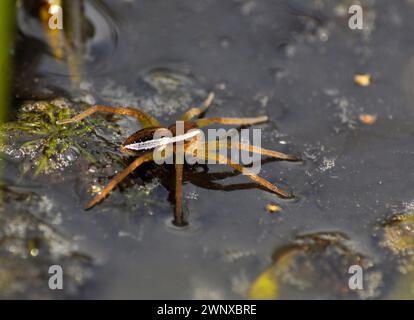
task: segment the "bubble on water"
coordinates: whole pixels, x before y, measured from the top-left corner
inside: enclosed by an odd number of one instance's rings
[[[199,194],[197,192],[193,191],[191,192],[189,192],[185,194],[185,198],[187,199],[194,200],[198,200],[199,198]]]
[[[231,43],[231,39],[227,37],[223,37],[221,38],[220,39],[220,46],[224,49],[228,49],[230,47]]]
[[[297,51],[297,49],[295,45],[290,43],[288,43],[281,45],[279,48],[280,52],[287,58],[292,58],[296,55]]]
[[[330,33],[329,29],[324,27],[321,27],[317,29],[317,33],[318,39],[322,42],[327,42],[329,39]]]
[[[79,157],[79,149],[78,151],[75,147],[71,147],[65,152],[63,156],[68,162],[68,163],[76,161]]]

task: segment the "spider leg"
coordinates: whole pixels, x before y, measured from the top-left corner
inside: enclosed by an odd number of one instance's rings
[[[155,118],[144,112],[137,109],[126,107],[115,107],[100,105],[96,105],[89,108],[83,112],[73,117],[73,118],[57,121],[57,124],[66,124],[80,121],[96,112],[104,112],[123,115],[131,116],[137,119],[141,123],[143,127],[157,127],[161,125]]]
[[[145,162],[152,160],[152,151],[151,153],[147,153],[136,159],[125,169],[119,174],[111,180],[105,188],[96,196],[90,201],[89,201],[85,207],[86,210],[91,208],[103,200],[117,185],[131,173],[141,165]]]
[[[211,92],[203,103],[197,108],[192,108],[183,114],[180,119],[184,121],[189,121],[196,117],[197,117],[203,114],[208,109],[212,102],[214,98],[214,94],[215,93]]]
[[[183,164],[175,164],[176,179],[175,194],[176,205],[175,206],[175,213],[174,224],[178,226],[182,226],[186,225],[186,222],[184,221],[182,209],[182,192],[183,170]]]
[[[195,121],[196,125],[200,128],[210,125],[214,124],[235,125],[251,125],[259,123],[265,122],[269,119],[268,118],[267,116],[259,116],[261,117],[247,118],[224,118],[220,117],[210,118],[199,119]]]
[[[230,142],[224,142],[217,141],[215,147],[213,142],[206,142],[206,147],[210,149],[214,146],[217,150],[225,148],[230,149],[233,147],[243,151],[246,151],[272,157],[277,159],[289,161],[301,161],[301,159],[294,156],[271,150],[259,147],[257,147],[247,143],[234,143],[234,145]]]
[[[292,196],[287,192],[281,189],[264,179],[260,177],[254,173],[250,170],[238,164],[234,163],[229,159],[219,154],[208,154],[208,152],[205,156],[205,160],[211,160],[216,161],[221,164],[226,164],[245,175],[253,181],[259,184],[267,189],[284,198],[291,198]]]

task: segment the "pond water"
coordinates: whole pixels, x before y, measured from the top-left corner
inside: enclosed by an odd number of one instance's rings
[[[271,161],[263,164],[259,175],[295,193],[295,200],[286,200],[257,188],[214,191],[214,186],[203,188],[188,182],[184,184],[184,205],[189,225],[183,229],[171,225],[174,207],[170,195],[175,171],[150,165],[139,170],[101,204],[88,212],[82,208],[91,198],[91,186],[102,186],[129,162],[118,153],[116,146],[140,126],[129,119],[101,117],[91,141],[78,141],[98,159],[93,166],[76,152],[65,154],[65,163],[50,172],[35,176],[23,156],[16,156],[10,148],[4,162],[5,215],[3,224],[22,229],[23,249],[37,238],[42,244],[25,256],[16,243],[2,245],[0,258],[11,265],[0,272],[6,279],[15,259],[22,270],[36,270],[32,278],[19,275],[20,287],[0,286],[0,295],[8,297],[182,299],[247,299],[252,284],[265,271],[275,267],[280,289],[277,296],[283,298],[360,298],[413,297],[412,289],[398,287],[410,277],[413,245],[406,250],[392,249],[384,223],[400,212],[409,216],[414,208],[414,148],[412,144],[414,112],[414,44],[412,40],[414,4],[411,0],[361,0],[364,10],[364,30],[348,29],[348,8],[352,1],[217,0],[119,1],[87,1],[86,17],[94,26],[94,33],[86,41],[80,86],[75,89],[65,63],[53,59],[38,28],[24,28],[26,20],[20,21],[24,45],[17,47],[14,89],[16,114],[25,100],[63,98],[71,101],[140,107],[167,124],[191,106],[201,102],[211,90],[217,97],[207,116],[248,117],[267,114],[270,122],[260,125],[263,147],[302,156],[303,163]],[[49,264],[62,264],[70,289],[63,293],[46,290]],[[359,263],[364,269],[364,289],[362,293],[348,289],[348,266]],[[371,74],[370,86],[362,87],[354,81],[355,74]],[[221,184],[245,183],[248,179],[240,175],[217,181]],[[210,166],[209,173],[232,172],[226,167]],[[269,214],[267,204],[278,204],[282,211]],[[404,227],[408,241],[413,241],[412,224]],[[376,117],[373,123],[364,123],[364,113]],[[17,231],[4,229],[1,233],[13,238]],[[290,250],[286,261],[279,257]],[[401,229],[391,239],[401,236]]]

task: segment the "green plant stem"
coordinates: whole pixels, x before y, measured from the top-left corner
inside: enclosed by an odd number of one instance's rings
[[[7,115],[10,97],[9,93],[12,67],[11,69],[11,52],[14,30],[14,20],[15,0],[2,0],[0,3],[0,71],[1,69],[0,78],[0,122],[3,123]]]

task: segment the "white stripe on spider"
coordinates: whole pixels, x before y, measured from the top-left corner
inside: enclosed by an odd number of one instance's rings
[[[202,131],[198,129],[194,129],[182,135],[180,135],[173,137],[164,137],[147,141],[136,143],[130,144],[123,147],[127,149],[138,151],[151,149],[159,147],[164,147],[167,145],[174,143],[180,142],[194,137],[200,134]]]

